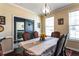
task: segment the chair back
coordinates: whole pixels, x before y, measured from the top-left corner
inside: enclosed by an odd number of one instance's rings
[[[54,51],[54,56],[59,56],[63,47],[63,46],[65,39],[63,34],[59,39],[56,46],[55,53]]]
[[[64,37],[64,41],[61,51],[60,55],[62,55],[60,56],[66,55],[65,52],[65,47],[68,36],[67,33]]]
[[[24,32],[23,35],[23,40],[25,41],[30,39],[30,33],[28,32]]]
[[[39,36],[38,37],[38,32],[36,31],[34,31],[33,36],[34,38],[38,38]]]
[[[60,32],[56,31],[51,33],[51,37],[61,38],[60,37]]]
[[[68,38],[68,34],[66,34],[64,38],[65,38],[64,44],[63,45],[63,49],[65,46],[66,42]]]

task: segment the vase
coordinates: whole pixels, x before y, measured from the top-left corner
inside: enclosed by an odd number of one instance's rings
[[[45,38],[40,38],[40,41],[45,41]]]

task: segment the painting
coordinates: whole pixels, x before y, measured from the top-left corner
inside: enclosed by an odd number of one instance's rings
[[[64,23],[64,19],[63,18],[59,18],[58,21],[58,25],[63,25]]]
[[[5,16],[0,16],[0,23],[1,25],[5,25]]]

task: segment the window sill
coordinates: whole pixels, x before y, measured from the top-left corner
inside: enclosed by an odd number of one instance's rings
[[[66,47],[66,48],[79,52],[79,49],[74,48],[70,47]]]
[[[79,40],[75,39],[69,39],[66,41],[72,41],[79,42]]]

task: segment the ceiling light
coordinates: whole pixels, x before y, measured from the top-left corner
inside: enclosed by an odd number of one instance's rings
[[[42,10],[44,15],[47,16],[47,14],[50,14],[50,9],[47,3],[45,3],[43,9],[44,10]]]

